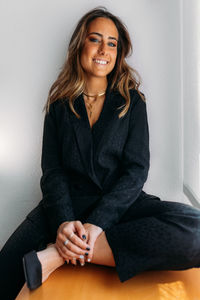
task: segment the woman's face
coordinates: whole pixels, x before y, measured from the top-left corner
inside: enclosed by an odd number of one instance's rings
[[[84,71],[88,77],[106,77],[114,68],[117,56],[118,31],[115,25],[112,20],[106,18],[97,18],[92,21],[89,25],[86,37],[83,48],[81,54],[80,61],[81,59],[81,65]]]

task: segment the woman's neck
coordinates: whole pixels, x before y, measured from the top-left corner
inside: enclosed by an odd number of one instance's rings
[[[102,78],[102,79],[91,77],[93,78],[87,78],[85,87],[84,92],[89,95],[95,95],[100,93],[106,91],[107,85],[107,78]]]

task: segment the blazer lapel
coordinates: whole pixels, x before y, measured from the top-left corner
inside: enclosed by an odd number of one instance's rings
[[[95,155],[94,153],[95,159],[97,159],[101,152],[102,147],[106,144],[109,138],[110,134],[112,134],[113,130],[113,126],[115,125],[115,121],[117,118],[120,111],[116,110],[118,106],[117,97],[114,97],[114,92],[107,91],[106,96],[106,97],[102,111],[98,120],[94,125],[93,128],[93,134],[97,133],[98,130],[98,135],[99,139],[97,143],[96,150]]]
[[[89,176],[92,180],[100,189],[102,188],[101,184],[96,175],[94,171],[93,162],[93,145],[91,129],[89,123],[87,116],[87,113],[84,108],[83,98],[81,94],[75,101],[74,104],[75,111],[82,117],[79,119],[73,114],[75,113],[71,113],[70,116],[74,130],[79,148],[82,160],[86,170]]]

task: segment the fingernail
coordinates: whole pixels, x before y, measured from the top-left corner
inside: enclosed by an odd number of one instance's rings
[[[80,259],[84,259],[84,255],[80,255],[79,257]]]
[[[88,256],[89,255],[86,251],[85,255]]]
[[[86,239],[86,235],[82,235],[82,238],[85,239]]]
[[[88,247],[85,249],[89,251],[91,249]]]
[[[89,262],[92,260],[90,259],[86,260]]]

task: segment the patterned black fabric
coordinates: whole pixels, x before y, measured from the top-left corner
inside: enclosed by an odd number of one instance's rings
[[[112,250],[116,264],[116,268],[121,282],[129,279],[137,274],[147,270],[182,270],[200,266],[200,210],[194,208],[188,205],[176,202],[161,201],[158,197],[146,194],[135,202],[124,216],[119,223],[105,231],[108,242]]]

